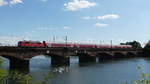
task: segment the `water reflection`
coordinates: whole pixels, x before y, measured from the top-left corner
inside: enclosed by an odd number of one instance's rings
[[[39,56],[34,57],[31,59],[30,60],[30,71],[43,70],[48,70],[51,66],[51,58],[43,55],[39,55]]]
[[[97,63],[85,63],[79,64],[78,59],[78,57],[71,57],[70,62],[71,62],[70,66],[66,66],[52,67],[51,64],[51,59],[43,56],[38,56],[36,57],[31,59],[30,62],[30,73],[34,79],[32,80],[37,82],[43,80],[46,74],[52,73],[55,74],[54,79],[53,77],[49,83],[56,84],[120,84],[124,82],[129,81],[135,80],[139,78],[140,71],[138,69],[137,71],[137,66],[141,66],[143,72],[150,73],[149,71],[150,69],[150,59],[148,58],[133,58],[114,60],[104,61]],[[7,67],[9,63],[5,62],[5,64],[0,68],[4,68]],[[26,70],[22,70],[20,71],[24,71]]]
[[[56,73],[60,73],[69,72],[69,67],[65,66],[60,66],[62,67],[53,67],[51,71],[51,72]]]
[[[7,70],[9,70],[9,60],[6,58],[0,56],[2,58],[3,62],[0,67],[1,68]]]

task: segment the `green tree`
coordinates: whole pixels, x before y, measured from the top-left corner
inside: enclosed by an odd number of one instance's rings
[[[2,64],[3,60],[0,56],[0,66]]]
[[[142,47],[140,43],[141,42],[135,41],[133,41],[133,47],[136,48],[142,48]]]
[[[0,69],[0,84],[5,84],[6,78],[7,80],[8,72],[6,70]]]
[[[8,74],[8,71],[1,69],[0,70],[0,84],[8,84],[8,80],[10,83],[17,84],[49,84],[48,81],[49,79],[53,77],[52,73],[47,74],[44,79],[45,80],[43,80],[39,82],[33,82],[32,80],[32,76],[30,74],[26,74],[20,73],[17,71],[13,71]],[[1,57],[0,58],[0,65],[1,65],[3,61]]]
[[[148,41],[146,45],[144,47],[144,55],[145,57],[149,57],[150,55],[150,41]]]
[[[140,77],[140,79],[139,80],[131,81],[131,83],[127,82],[123,84],[150,84],[150,74],[145,73],[141,72]],[[137,66],[138,70],[142,70],[142,69],[139,65],[138,68]]]
[[[146,45],[144,47],[145,50],[150,50],[150,41],[148,41]]]
[[[140,79],[140,80],[133,81],[133,84],[150,84],[150,74],[142,73],[141,72]]]
[[[45,76],[44,80],[43,80],[39,82],[33,82],[32,80],[32,76],[30,74],[26,74],[20,73],[16,71],[13,71],[8,74],[9,73],[5,70],[0,69],[0,84],[7,84],[7,82],[15,84],[49,84],[48,81],[49,79],[53,77],[53,75],[51,73]]]
[[[130,45],[134,48],[142,48],[142,47],[140,43],[141,42],[135,41],[132,42],[120,43],[120,45]]]
[[[32,81],[32,76],[29,74],[23,74],[16,71],[11,72],[8,76],[8,77],[10,80],[9,81],[14,83],[15,84],[34,84]]]

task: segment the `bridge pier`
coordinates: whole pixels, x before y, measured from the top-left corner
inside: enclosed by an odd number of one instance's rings
[[[144,57],[144,53],[143,52],[139,52],[135,54],[137,55],[135,56],[140,57]]]
[[[53,55],[52,57],[51,55],[51,65],[54,66],[69,66],[70,64],[70,57],[64,56]]]
[[[91,56],[86,54],[82,54],[80,55],[79,56],[79,63],[83,63],[92,62],[96,62],[96,56]]]
[[[19,68],[17,69],[22,68],[28,70],[29,70],[29,64],[30,64],[29,60],[26,60],[16,59],[12,58],[14,59],[8,59],[10,60],[9,65],[10,69],[16,69]]]
[[[114,57],[112,55],[105,53],[100,53],[98,57],[99,61],[99,62],[112,59]]]
[[[137,54],[130,52],[129,52],[125,55],[129,58],[132,58],[137,56]]]
[[[113,59],[114,58],[115,59],[126,58],[126,55],[122,53],[114,53]]]

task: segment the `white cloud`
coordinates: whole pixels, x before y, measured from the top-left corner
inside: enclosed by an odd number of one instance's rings
[[[121,17],[119,15],[115,14],[105,14],[107,15],[99,16],[86,16],[81,18],[87,20],[94,19],[104,20],[107,19],[119,19]]]
[[[0,6],[9,5],[13,5],[21,3],[23,3],[23,1],[21,0],[12,0],[8,1],[4,0],[0,0]]]
[[[34,30],[38,32],[41,31],[47,31],[54,30],[52,28],[48,27],[39,27]]]
[[[75,11],[85,8],[89,8],[97,5],[96,4],[95,2],[90,2],[86,0],[74,0],[71,2],[65,3],[64,5],[67,10],[71,11]]]
[[[119,15],[115,14],[109,14],[102,16],[98,16],[97,18],[102,20],[107,19],[119,19],[121,17]]]
[[[73,29],[71,27],[65,26],[64,25],[63,29],[68,30],[69,29]]]
[[[15,36],[0,36],[0,46],[5,46],[14,45],[12,46],[17,45],[18,41],[24,40],[23,39],[23,37]]]
[[[98,23],[96,23],[95,26],[98,27],[104,27],[108,26],[108,24]]]
[[[87,16],[84,17],[82,17],[82,19],[89,20],[93,17]]]
[[[119,19],[121,17],[117,14],[105,14],[107,15],[99,16],[86,16],[82,17],[82,19],[87,20],[99,20],[112,19]],[[95,24],[94,25],[94,26],[99,27],[105,27],[109,25],[107,24],[97,23]]]
[[[47,2],[49,0],[39,0],[43,2]]]
[[[23,1],[21,0],[11,0],[10,3],[10,4],[14,5],[19,3],[23,3]]]
[[[4,0],[0,0],[0,6],[3,6],[8,4],[9,3]]]
[[[94,17],[90,16],[85,16],[83,17],[82,18],[82,19],[89,20],[93,19],[97,19],[97,17],[92,16]]]

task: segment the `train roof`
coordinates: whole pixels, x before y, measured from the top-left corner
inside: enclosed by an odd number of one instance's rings
[[[30,41],[25,40],[23,41],[18,41],[21,42],[25,42],[36,43],[42,43],[40,41],[36,41],[28,40]]]

